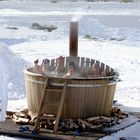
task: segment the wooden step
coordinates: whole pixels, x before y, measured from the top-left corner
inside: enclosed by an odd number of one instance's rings
[[[48,92],[62,92],[64,90],[60,89],[44,89]]]

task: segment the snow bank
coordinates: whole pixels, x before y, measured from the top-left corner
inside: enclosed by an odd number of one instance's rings
[[[0,44],[0,56],[1,64],[0,62],[1,68],[0,74],[1,73],[3,79],[0,79],[0,82],[5,85],[1,85],[3,90],[5,89],[5,94],[7,94],[10,100],[11,99],[15,99],[23,97],[25,97],[24,87],[23,70],[25,62],[24,60],[16,55],[11,51],[9,50],[8,46],[4,45],[5,44]]]

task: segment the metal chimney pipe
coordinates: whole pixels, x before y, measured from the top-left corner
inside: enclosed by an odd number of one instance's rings
[[[69,48],[69,56],[77,56],[78,54],[78,22],[77,21],[73,21],[71,22],[70,23],[70,33]]]

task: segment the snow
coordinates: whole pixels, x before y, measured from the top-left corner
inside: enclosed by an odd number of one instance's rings
[[[2,82],[1,81],[0,94],[1,92],[0,97],[0,105],[2,110],[0,111],[5,112],[6,112],[8,100],[8,95],[7,88],[5,88],[8,84],[8,77],[9,77],[7,68],[5,66],[3,63],[2,59],[0,59],[0,66],[1,64],[0,71],[0,79]],[[5,117],[5,114],[4,113],[0,113],[0,121],[3,121]]]
[[[18,111],[27,107],[25,94],[23,70],[25,65],[32,66],[35,59],[39,58],[40,62],[44,58],[48,58],[50,59],[55,58],[61,55],[66,56],[69,54],[69,22],[72,20],[79,20],[79,46],[78,55],[81,56],[88,57],[99,60],[111,66],[119,71],[121,82],[118,82],[115,97],[118,102],[127,108],[136,111],[140,111],[140,73],[140,22],[140,3],[125,3],[109,2],[105,3],[101,2],[96,3],[83,3],[85,2],[71,3],[67,2],[55,4],[47,2],[29,2],[25,1],[23,2],[13,1],[11,4],[7,1],[1,1],[0,4],[0,64],[0,97],[2,101],[0,107],[5,111],[7,104],[7,98],[9,98],[8,103],[8,110]],[[103,138],[103,140],[113,140],[117,139],[121,136],[135,136],[140,138],[140,134],[136,131],[140,126],[139,122],[134,125],[110,136]],[[58,27],[55,31],[50,32],[39,30],[32,30],[31,25],[36,22],[44,26],[47,25],[54,25]],[[96,38],[95,40],[84,38],[85,35],[89,35]],[[0,112],[0,121],[3,120],[4,113]],[[18,30],[8,29],[8,27],[16,27]]]

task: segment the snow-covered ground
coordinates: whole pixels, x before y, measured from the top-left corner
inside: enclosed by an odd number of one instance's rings
[[[8,105],[8,110],[20,110],[26,107],[26,100],[24,88],[24,77],[23,73],[24,65],[33,65],[33,61],[38,58],[41,60],[44,58],[49,58],[49,59],[57,57],[61,55],[65,56],[69,54],[69,22],[73,19],[77,19],[79,22],[79,48],[78,55],[93,58],[101,61],[111,66],[119,71],[122,81],[118,83],[115,95],[115,99],[124,106],[131,107],[136,111],[140,110],[140,44],[140,3],[122,3],[110,2],[104,3],[100,2],[96,3],[67,3],[69,2],[54,4],[46,2],[21,2],[15,1],[11,2],[1,1],[0,5],[0,74],[0,95],[6,94],[9,98]],[[140,126],[139,122],[130,128],[103,139],[111,140],[109,139],[116,139],[120,136],[128,135],[132,135],[134,129],[138,129]],[[51,32],[40,30],[35,30],[31,28],[32,23],[36,22],[43,26],[47,26],[52,25],[57,26],[57,29]],[[97,39],[88,39],[83,37],[89,35]]]

